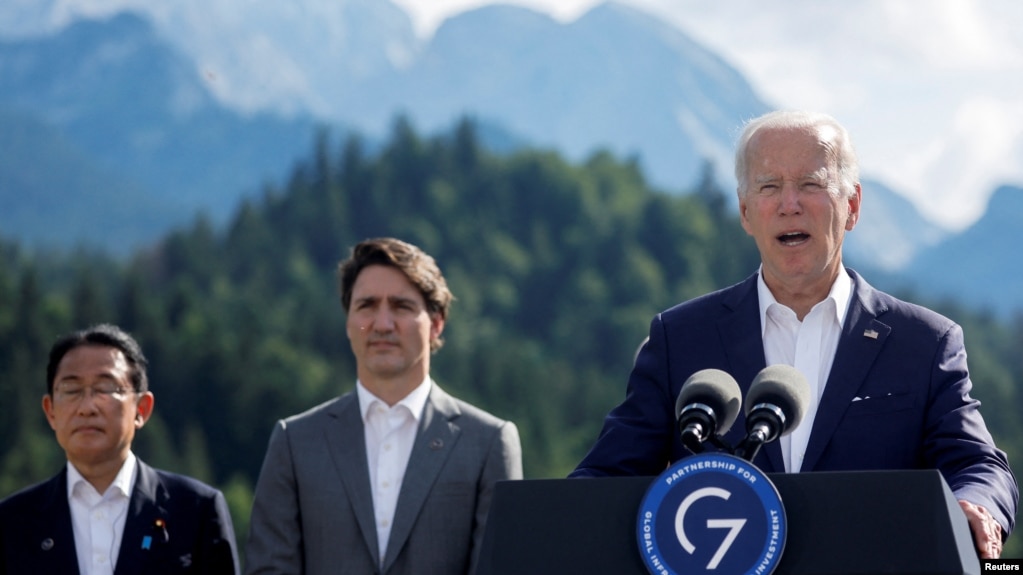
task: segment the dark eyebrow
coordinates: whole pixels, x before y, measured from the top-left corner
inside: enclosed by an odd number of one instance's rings
[[[390,304],[395,306],[402,305],[407,305],[416,308],[421,307],[419,301],[413,297],[393,296],[389,298]]]
[[[392,305],[400,305],[402,304],[416,306],[420,305],[417,299],[413,297],[397,296],[388,296],[387,301]],[[365,296],[353,299],[352,304],[353,306],[363,304],[378,304],[381,298],[377,296]]]

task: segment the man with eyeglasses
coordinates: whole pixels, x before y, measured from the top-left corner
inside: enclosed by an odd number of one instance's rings
[[[137,342],[119,327],[103,324],[63,336],[51,347],[47,369],[47,392],[42,399],[43,411],[68,459],[66,467],[49,480],[27,488],[0,501],[0,575],[19,573],[63,573],[86,575],[174,573],[237,574],[239,568],[232,522],[223,493],[194,479],[148,467],[131,452],[131,441],[152,414],[155,396],[148,389],[147,362]]]

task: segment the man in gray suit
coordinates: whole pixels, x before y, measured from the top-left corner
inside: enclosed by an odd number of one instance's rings
[[[246,553],[246,574],[302,574],[461,575],[475,571],[495,482],[522,478],[521,451],[517,427],[447,394],[430,378],[430,356],[444,343],[441,337],[452,296],[433,258],[414,246],[390,237],[360,242],[338,269],[342,304],[347,314],[346,331],[357,365],[356,390],[275,424],[256,488]]]

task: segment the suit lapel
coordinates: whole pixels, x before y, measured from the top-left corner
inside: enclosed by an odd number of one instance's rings
[[[157,473],[149,466],[138,460],[135,485],[132,491],[114,575],[145,572],[154,555],[159,555],[159,549],[168,542],[172,527],[168,525],[169,514],[166,508],[168,496]]]
[[[33,525],[34,533],[28,543],[39,550],[38,556],[41,560],[33,565],[33,570],[42,573],[63,573],[78,575],[79,570],[67,493],[67,470],[66,465],[61,472],[46,483],[39,512],[28,524]]]
[[[357,395],[354,391],[341,397],[328,412],[334,421],[324,429],[326,442],[336,470],[343,484],[374,565],[380,565],[379,547],[373,507],[373,498],[369,478],[368,462],[365,444],[365,432]]]
[[[853,281],[853,296],[825,389],[821,399],[808,443],[803,466],[803,470],[812,471],[870,370],[891,331],[891,327],[876,318],[887,311],[887,307],[877,296],[877,292],[854,272],[850,271]]]
[[[461,414],[454,400],[434,383],[427,401],[413,447],[400,492],[382,572],[386,572],[394,562],[409,536],[417,518],[441,470],[453,450],[462,431],[454,421]]]
[[[745,394],[757,373],[767,365],[763,349],[762,330],[759,318],[759,303],[757,293],[757,274],[739,285],[723,302],[729,310],[718,323],[730,367],[730,372]]]
[[[757,290],[757,282],[758,274],[754,274],[731,292],[725,300],[725,305],[729,310],[719,322],[719,328],[730,367],[728,371],[737,381],[744,397],[748,394],[751,383],[756,376],[766,365],[760,320],[759,301]],[[775,441],[763,447],[761,451],[771,464],[761,471],[769,472],[785,470],[779,443]],[[740,416],[733,427],[734,431],[729,437],[740,439],[745,436],[745,416]]]

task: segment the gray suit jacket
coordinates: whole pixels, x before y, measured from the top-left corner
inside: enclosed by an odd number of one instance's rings
[[[434,384],[423,414],[399,496],[389,543],[382,564],[379,555],[362,420],[356,393],[352,392],[279,422],[274,427],[256,488],[246,552],[246,574],[369,574],[462,575],[475,570],[495,481],[522,478],[521,450],[517,427],[451,396]]]

